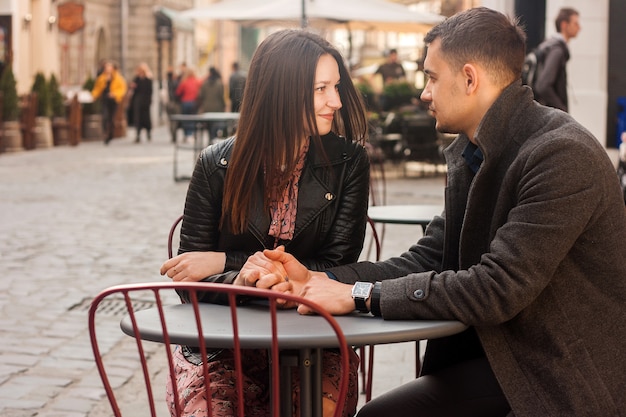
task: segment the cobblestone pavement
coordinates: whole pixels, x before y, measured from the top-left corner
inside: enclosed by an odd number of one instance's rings
[[[0,415],[6,417],[98,417],[111,415],[94,363],[87,330],[87,311],[90,300],[102,289],[115,284],[164,280],[157,271],[167,256],[166,244],[169,226],[182,211],[188,183],[172,181],[172,146],[165,127],[154,129],[152,142],[137,144],[130,138],[116,139],[106,147],[100,142],[84,142],[76,147],[58,147],[0,155],[0,267],[3,272],[3,290],[0,295]],[[374,395],[412,378],[413,344],[376,347]],[[388,180],[388,203],[416,202],[441,203],[443,194],[443,176],[423,179],[395,177],[391,169]],[[139,411],[136,396],[142,389],[136,377],[139,369],[137,362],[121,357],[117,385],[123,387],[123,402],[131,410],[127,416],[149,415]],[[399,253],[419,236],[419,228],[387,226],[382,257]],[[106,332],[107,351],[112,358],[118,349],[133,341],[118,330],[119,317],[112,317]],[[193,156],[182,155],[181,166],[191,171]],[[152,361],[163,361],[162,357],[156,354]]]

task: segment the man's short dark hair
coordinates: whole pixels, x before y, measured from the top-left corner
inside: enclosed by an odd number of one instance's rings
[[[440,42],[440,49],[445,58],[454,69],[460,69],[465,64],[471,62],[478,62],[485,66],[489,71],[492,77],[502,82],[510,83],[514,79],[520,78],[522,67],[526,53],[526,35],[518,20],[510,18],[500,12],[484,7],[477,7],[460,12],[448,18],[429,31],[424,40],[427,45],[439,38]]]
[[[572,8],[561,8],[555,20],[555,23],[556,31],[560,33],[561,31],[561,25],[564,21],[569,23],[571,17],[574,15],[578,16],[579,15],[578,11]]]

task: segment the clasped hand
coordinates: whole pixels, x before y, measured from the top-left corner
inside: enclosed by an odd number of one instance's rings
[[[351,295],[351,286],[331,279],[323,272],[311,272],[294,257],[284,251],[282,246],[274,250],[265,250],[250,256],[240,272],[235,283],[263,288],[269,288],[273,290],[296,294],[315,302],[332,314],[336,315],[347,314],[354,310],[354,302]],[[308,314],[312,312],[306,305],[297,305],[299,314]],[[292,307],[296,306],[285,304],[285,306]]]

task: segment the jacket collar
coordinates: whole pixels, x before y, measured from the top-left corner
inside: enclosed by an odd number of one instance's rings
[[[519,141],[518,132],[527,126],[533,102],[533,94],[531,89],[525,86],[518,80],[506,87],[486,113],[476,129],[475,139],[484,156],[485,162],[490,163],[496,160],[512,145],[511,141]]]
[[[312,139],[307,157],[307,165],[311,165],[312,169],[328,164],[332,166],[343,163],[353,156],[350,152],[349,141],[343,137],[337,135],[332,132],[321,137],[322,150],[315,141]],[[219,167],[226,168],[229,163],[236,137],[234,136],[222,142],[222,148],[219,153],[216,162]]]

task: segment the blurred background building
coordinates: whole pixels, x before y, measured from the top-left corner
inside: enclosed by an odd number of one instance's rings
[[[65,92],[79,90],[87,78],[95,76],[101,61],[105,59],[115,60],[126,79],[131,79],[139,62],[146,62],[155,74],[155,97],[163,85],[168,68],[176,68],[183,61],[203,76],[210,65],[220,69],[225,79],[229,76],[232,62],[237,61],[246,69],[255,47],[265,34],[274,29],[270,26],[246,26],[230,21],[196,21],[180,14],[186,10],[211,4],[217,0],[0,0],[0,69],[8,65],[12,66],[20,95],[29,91],[36,73],[55,74]],[[530,49],[555,31],[553,22],[559,8],[566,6],[579,10],[582,29],[578,37],[570,42],[571,59],[568,65],[571,114],[592,132],[607,147],[616,147],[616,133],[617,97],[626,96],[626,57],[622,51],[626,36],[623,20],[626,16],[626,2],[619,0],[456,0],[393,0],[399,3],[421,10],[448,16],[469,7],[486,6],[506,13],[520,15],[527,28]],[[365,68],[382,62],[386,51],[396,47],[409,75],[414,76],[418,61],[423,57],[423,32],[377,32],[334,28],[320,30],[341,49],[353,68]],[[160,106],[154,106],[154,114],[162,112]]]

